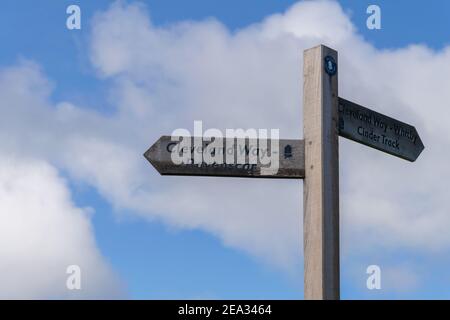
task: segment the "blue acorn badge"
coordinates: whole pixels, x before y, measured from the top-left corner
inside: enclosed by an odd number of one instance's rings
[[[335,75],[337,71],[337,66],[336,62],[334,58],[330,56],[326,56],[324,60],[325,64],[325,72],[331,76]]]

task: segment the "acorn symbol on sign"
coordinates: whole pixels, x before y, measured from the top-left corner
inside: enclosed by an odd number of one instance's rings
[[[286,145],[284,149],[284,158],[287,159],[292,157],[292,149],[291,145]]]

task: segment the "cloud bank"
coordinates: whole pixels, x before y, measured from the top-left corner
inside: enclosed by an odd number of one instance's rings
[[[183,22],[166,27],[154,26],[144,8],[138,5],[117,4],[96,17],[92,38],[92,62],[100,76],[114,80],[118,90],[117,116],[122,122],[136,114],[135,127],[146,141],[145,148],[161,133],[170,133],[174,128],[190,126],[196,118],[203,120],[209,127],[280,128],[282,137],[301,137],[302,65],[302,51],[321,42],[338,50],[340,55],[340,95],[417,126],[427,147],[418,162],[411,164],[341,139],[341,160],[342,215],[348,230],[363,235],[363,244],[430,249],[448,248],[450,237],[444,230],[450,221],[445,189],[439,177],[449,174],[444,155],[449,144],[448,128],[444,120],[449,112],[444,102],[450,99],[445,78],[450,68],[450,48],[436,52],[424,46],[416,45],[396,50],[377,50],[358,35],[349,18],[335,1],[305,1],[295,5],[283,14],[269,16],[261,22],[232,33],[214,19],[197,22]],[[295,183],[274,182],[214,181],[189,178],[187,185],[183,179],[165,183],[166,178],[152,177],[147,187],[157,186],[157,191],[151,191],[140,201],[133,201],[144,214],[154,216],[155,211],[164,212],[160,217],[184,225],[199,226],[217,232],[226,239],[226,228],[235,229],[237,224],[229,215],[237,209],[230,204],[219,214],[214,204],[221,203],[220,197],[214,198],[205,190],[217,190],[217,194],[225,194],[245,207],[238,211],[249,218],[246,232],[253,229],[253,222],[265,211],[268,230],[258,230],[258,234],[266,234],[270,240],[283,239],[273,233],[273,221],[284,225],[276,232],[292,234],[291,240],[301,237],[297,232],[301,200],[292,207],[284,206],[282,200],[301,192]],[[262,202],[271,210],[253,209],[240,200],[248,197],[249,203]],[[180,200],[172,204],[169,200],[174,190],[180,191]],[[184,209],[198,190],[199,194],[191,209]],[[266,192],[253,196],[250,185]],[[280,210],[291,218],[279,223]],[[228,185],[245,187],[237,192],[227,189]],[[165,195],[167,207],[157,203]],[[210,220],[224,219],[218,227]],[[193,214],[186,218],[185,210],[192,210]],[[265,247],[264,239],[259,239],[260,247]],[[283,208],[273,211],[272,206]],[[286,242],[282,247],[291,247]]]
[[[113,298],[121,296],[120,284],[109,266],[103,259],[96,246],[88,216],[90,208],[78,208],[72,204],[67,186],[53,167],[47,163],[31,159],[19,159],[3,154],[0,161],[0,237],[0,260],[0,278],[1,286],[0,295],[1,299],[78,298]],[[78,265],[81,272],[80,278],[81,290],[68,290],[66,282],[70,274],[65,273],[70,265]]]
[[[202,21],[186,21],[162,27],[153,25],[145,5],[116,2],[106,11],[98,14],[93,22],[89,53],[92,65],[100,81],[107,80],[112,84],[110,94],[114,109],[108,115],[75,105],[69,101],[51,102],[52,84],[35,63],[24,61],[0,71],[0,97],[8,107],[0,110],[0,140],[3,152],[40,160],[37,169],[3,166],[6,178],[13,172],[39,172],[45,167],[42,179],[54,184],[52,197],[68,191],[57,177],[55,168],[67,171],[70,178],[90,184],[119,211],[125,209],[150,221],[157,219],[172,227],[202,230],[216,235],[224,244],[249,253],[285,270],[294,272],[300,263],[302,240],[302,186],[300,181],[271,181],[235,179],[159,177],[141,155],[161,134],[169,134],[176,128],[192,129],[193,120],[201,120],[208,128],[279,128],[281,138],[302,138],[302,51],[321,43],[337,49],[340,57],[340,95],[416,126],[426,147],[418,162],[411,164],[351,142],[341,140],[341,208],[344,257],[357,253],[408,248],[417,252],[449,250],[450,205],[444,177],[449,176],[450,134],[446,121],[450,112],[446,105],[450,98],[446,76],[450,71],[450,47],[437,52],[419,44],[396,50],[376,50],[361,37],[339,5],[331,1],[307,1],[298,3],[282,14],[275,14],[258,23],[233,32],[213,18]],[[50,212],[45,222],[59,224],[56,212],[73,217],[83,234],[79,241],[89,239],[92,256],[89,261],[103,265],[94,246],[83,210],[69,203],[65,194],[60,208],[49,210],[34,205],[34,212]],[[17,210],[17,219],[28,210],[13,202],[10,210]],[[19,196],[34,194],[37,200],[48,195],[19,189]],[[29,230],[41,230],[29,220]],[[14,198],[14,194],[4,193],[5,200]],[[16,261],[14,254],[5,261]],[[15,238],[21,231],[10,232]]]

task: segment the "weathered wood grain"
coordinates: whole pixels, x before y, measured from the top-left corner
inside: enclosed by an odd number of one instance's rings
[[[333,57],[337,65],[337,52],[324,46],[318,46],[304,52],[304,87],[303,91],[305,158],[304,202],[304,286],[305,299],[340,299],[339,236],[339,168],[338,145],[338,74],[330,75],[325,72],[324,63],[325,57],[329,56]]]

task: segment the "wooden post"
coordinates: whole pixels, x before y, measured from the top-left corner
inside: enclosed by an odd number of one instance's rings
[[[303,94],[305,157],[304,209],[304,299],[315,299],[336,300],[340,298],[339,236],[339,175],[338,152],[338,95],[337,52],[327,47],[321,45],[304,51],[304,89]]]

